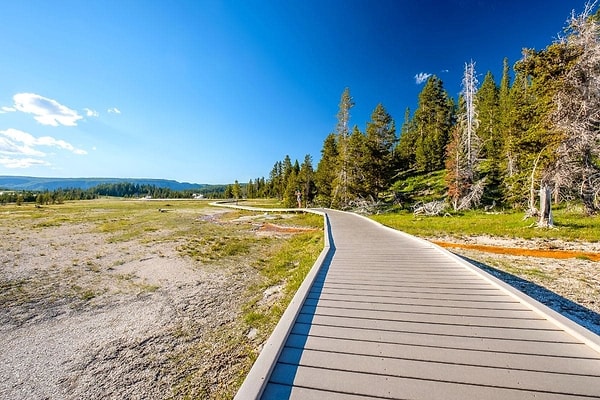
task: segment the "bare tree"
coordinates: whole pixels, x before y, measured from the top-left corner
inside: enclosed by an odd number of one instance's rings
[[[480,141],[475,132],[479,124],[478,115],[475,103],[475,97],[477,90],[477,81],[475,73],[475,64],[472,60],[470,63],[465,63],[465,70],[462,85],[463,86],[462,93],[465,104],[465,111],[460,120],[463,127],[462,141],[466,152],[467,168],[467,172],[471,180],[474,181],[474,175],[478,160],[479,152],[481,145]]]
[[[479,124],[476,102],[477,82],[475,71],[475,64],[472,60],[470,63],[465,63],[465,70],[462,83],[463,88],[461,92],[463,104],[461,112],[459,113],[457,130],[453,132],[452,141],[448,147],[448,153],[447,165],[448,173],[447,180],[449,189],[448,193],[455,211],[469,209],[479,204],[483,193],[484,181],[477,179],[477,172],[481,142],[475,131]]]
[[[598,195],[600,190],[600,25],[596,17],[591,14],[597,3],[587,3],[583,12],[577,16],[574,11],[568,21],[566,37],[560,39],[559,43],[565,47],[569,59],[573,60],[564,75],[562,84],[555,97],[556,108],[552,118],[556,126],[564,133],[564,138],[557,150],[557,156],[552,173],[554,182],[561,187],[573,190],[582,201],[587,214],[595,214],[599,209]]]

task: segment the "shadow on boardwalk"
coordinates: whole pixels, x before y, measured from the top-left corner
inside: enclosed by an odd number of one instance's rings
[[[506,272],[496,269],[490,266],[461,255],[456,255],[510,285],[534,299],[594,333],[600,336],[600,314],[595,312],[537,284]]]

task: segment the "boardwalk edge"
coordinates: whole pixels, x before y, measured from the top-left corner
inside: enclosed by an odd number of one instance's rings
[[[503,291],[567,333],[600,354],[600,337],[584,327],[510,285],[446,249],[427,240],[414,236],[407,233],[384,225],[374,220],[362,215],[356,214],[373,223],[398,234],[412,239],[428,245],[451,258],[459,264],[475,273]]]
[[[241,400],[260,399],[267,384],[272,371],[283,348],[311,287],[323,264],[332,249],[328,217],[325,211],[310,209],[288,209],[284,208],[274,209],[249,207],[217,202],[212,205],[250,211],[269,212],[307,212],[322,215],[324,220],[324,247],[317,259],[286,309],[271,335],[266,342],[262,350],[235,396],[233,400]]]

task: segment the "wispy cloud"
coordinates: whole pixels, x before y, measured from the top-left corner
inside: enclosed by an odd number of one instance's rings
[[[417,84],[421,84],[427,81],[428,78],[432,76],[432,74],[423,72],[422,72],[420,73],[419,73],[414,76],[416,83]]]
[[[18,142],[5,137],[0,137],[0,154],[15,155],[38,156],[46,156],[43,152],[36,150],[30,146]]]
[[[98,111],[87,108],[82,109],[86,112],[86,116],[91,117],[97,117],[99,116],[99,112]]]
[[[29,158],[16,158],[0,157],[0,165],[6,168],[16,169],[18,168],[23,169],[28,168],[34,166],[49,166],[50,164],[44,160]]]
[[[41,146],[53,147],[69,151],[78,155],[84,155],[88,153],[84,150],[76,148],[71,144],[65,141],[48,136],[43,136],[37,138],[30,134],[16,129],[11,128],[6,130],[0,130],[0,153],[4,154],[15,155],[38,156],[45,156],[46,154],[35,147]]]
[[[11,107],[4,106],[0,108],[0,113],[5,113],[18,111],[15,108]]]
[[[121,112],[118,108],[114,107],[110,108],[106,111],[109,113],[121,114]]]
[[[59,125],[70,126],[76,126],[78,120],[84,118],[75,111],[59,103],[55,100],[44,97],[37,94],[29,93],[18,93],[13,96],[14,103],[14,107],[3,107],[3,110],[7,111],[12,109],[26,113],[33,114],[35,120],[44,125],[59,126]]]

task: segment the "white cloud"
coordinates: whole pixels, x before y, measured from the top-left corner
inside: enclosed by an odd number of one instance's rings
[[[0,165],[1,165],[7,168],[23,168],[21,169],[28,168],[34,166],[49,166],[50,164],[44,160],[29,158],[22,158],[18,159],[16,158],[12,158],[0,157]]]
[[[56,147],[67,150],[79,155],[84,155],[88,153],[84,150],[75,148],[74,146],[69,143],[62,140],[58,140],[54,138],[48,136],[44,136],[37,139],[35,144],[45,146]]]
[[[0,113],[5,113],[18,111],[15,108],[11,107],[4,106],[0,108]]]
[[[59,103],[55,100],[31,93],[18,93],[13,96],[14,103],[14,109],[26,113],[33,114],[35,120],[44,125],[59,126],[59,125],[70,126],[76,126],[78,120],[84,118],[75,111]]]
[[[40,156],[44,156],[46,154],[33,148],[35,138],[27,133],[14,129],[9,129],[5,131],[0,131],[0,135],[5,136],[0,138],[0,153],[4,154],[15,155]]]
[[[118,108],[114,107],[107,109],[108,113],[122,114],[121,113],[121,112]]]
[[[98,111],[87,108],[82,109],[86,112],[86,116],[91,117],[98,117],[99,115]]]
[[[417,84],[421,84],[427,81],[428,78],[432,76],[432,74],[423,72],[422,72],[420,73],[419,73],[414,76],[416,83]]]
[[[55,147],[73,152],[74,154],[81,155],[88,154],[85,150],[75,148],[75,147],[66,141],[53,138],[49,136],[45,136],[37,138],[30,134],[16,129],[11,128],[0,132],[0,153],[7,154],[13,154],[43,156],[46,154],[34,148],[37,146]]]

